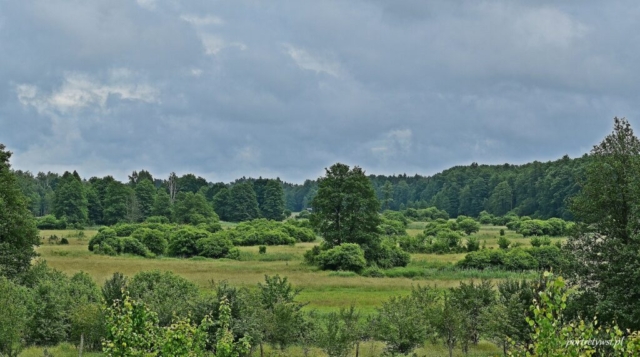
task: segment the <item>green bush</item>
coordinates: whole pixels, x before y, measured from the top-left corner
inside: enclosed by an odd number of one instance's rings
[[[150,216],[144,221],[147,223],[169,224],[169,220],[167,217],[161,216]]]
[[[395,242],[388,239],[385,239],[381,244],[379,249],[375,253],[375,264],[381,268],[387,269],[388,268],[399,267],[403,267],[409,264],[410,260],[410,254],[406,252],[401,248],[397,246]]]
[[[505,231],[504,229],[500,229],[499,234],[501,236],[505,236]]]
[[[260,247],[259,245],[259,254],[266,254],[267,252],[267,247],[265,245],[261,245]]]
[[[328,250],[326,250],[321,252],[316,259],[319,267],[324,270],[341,270],[359,272],[366,267],[366,261],[363,250],[361,249],[359,245],[351,243],[345,243]]]
[[[480,242],[478,238],[476,237],[471,237],[467,238],[466,248],[467,252],[469,252],[478,251],[480,248]]]
[[[126,237],[131,236],[131,235],[138,227],[138,225],[136,224],[123,223],[119,223],[113,226],[113,227],[118,237]]]
[[[119,239],[122,247],[119,253],[132,254],[141,256],[146,257],[151,256],[150,251],[143,243],[136,239],[131,237],[124,237]]]
[[[213,235],[207,231],[188,226],[184,226],[171,234],[168,247],[168,255],[176,257],[190,257],[198,255],[198,250],[196,244],[197,241],[204,238],[209,238]]]
[[[529,270],[533,270],[538,268],[538,263],[534,257],[523,249],[512,249],[506,253],[504,260],[504,265],[505,269],[513,271]]]
[[[469,217],[457,222],[460,230],[464,232],[468,235],[470,235],[479,231],[480,229],[480,223],[479,223]]]
[[[511,241],[504,236],[500,236],[497,242],[497,243],[500,248],[505,250],[508,249],[508,248],[511,243]]]
[[[197,241],[196,244],[198,255],[209,258],[223,258],[228,257],[229,252],[234,248],[231,240],[226,237],[222,236],[211,236],[213,237],[204,238]]]
[[[137,229],[133,232],[132,237],[138,240],[144,244],[147,248],[150,251],[156,255],[164,255],[167,249],[168,245],[165,233],[159,230],[141,227]]]
[[[381,278],[385,277],[385,272],[376,266],[371,266],[369,267],[368,267],[363,270],[362,271],[360,275],[367,277]]]
[[[549,270],[551,269],[558,270],[562,268],[565,262],[565,259],[562,252],[560,248],[554,246],[544,245],[546,246],[535,247],[527,250],[528,253],[538,262],[538,266],[540,269]]]
[[[59,244],[62,245],[68,245],[69,243],[68,239],[64,237],[62,238],[61,239]]]
[[[163,272],[157,271],[151,271],[141,272],[137,274],[129,281],[128,286],[131,297],[137,300],[143,301],[148,307],[158,315],[159,322],[161,326],[166,326],[170,324],[175,317],[182,318],[186,318],[190,310],[190,306],[194,303],[199,294],[197,286],[186,279],[171,272]]]
[[[104,242],[109,239],[113,239],[117,237],[117,234],[115,230],[110,228],[104,227],[102,227],[94,237],[89,241],[88,246],[89,251],[93,251],[95,246],[100,245]]]
[[[66,219],[62,218],[59,220],[53,215],[45,215],[47,216],[40,217],[36,219],[36,225],[38,229],[45,230],[61,230],[66,229],[67,225]]]

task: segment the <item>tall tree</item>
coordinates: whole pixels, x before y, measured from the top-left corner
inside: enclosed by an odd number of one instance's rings
[[[172,202],[170,196],[164,188],[160,188],[157,192],[154,199],[154,203],[152,209],[152,216],[162,216],[170,219],[172,214],[171,209]]]
[[[489,212],[495,215],[499,216],[503,216],[512,209],[512,201],[513,195],[511,187],[507,181],[503,181],[496,186],[493,191],[488,201],[487,206]]]
[[[88,219],[88,203],[83,185],[76,172],[73,173],[65,172],[62,177],[55,192],[54,199],[54,212],[57,218],[66,218],[69,223],[85,223]]]
[[[207,202],[205,197],[200,194],[195,194],[191,192],[180,192],[177,196],[176,200],[172,208],[173,214],[173,221],[182,224],[196,224],[213,219],[218,221],[218,218],[211,205]]]
[[[260,210],[262,217],[273,220],[280,221],[284,219],[284,211],[285,207],[284,196],[284,191],[282,186],[278,180],[268,180],[264,188],[263,199]]]
[[[33,247],[39,244],[39,238],[34,219],[28,207],[27,202],[21,192],[16,179],[10,170],[9,160],[12,154],[5,150],[5,146],[0,143],[0,274],[12,279],[29,269],[32,259],[36,254]]]
[[[141,218],[144,219],[151,215],[152,210],[154,202],[156,189],[152,182],[147,179],[141,179],[135,187],[135,194],[139,207]]]
[[[582,190],[572,202],[571,208],[580,229],[568,241],[566,250],[573,259],[570,271],[571,280],[580,287],[581,297],[578,303],[582,309],[590,316],[597,314],[600,321],[610,322],[616,320],[620,327],[636,330],[640,328],[640,248],[640,143],[627,120],[614,118],[614,131],[591,150],[591,159],[586,169],[586,180],[582,185]]]
[[[122,221],[126,221],[127,213],[129,208],[128,204],[131,197],[132,191],[130,187],[117,181],[114,181],[109,183],[106,190],[103,208],[103,219],[106,224],[114,224]]]
[[[378,228],[380,217],[378,213],[380,206],[371,182],[360,167],[355,166],[352,170],[346,165],[338,163],[326,170],[326,175],[318,180],[318,192],[312,202],[313,213],[311,217],[311,223],[323,237],[329,248],[345,243],[355,243],[360,245],[367,255],[371,255],[372,249],[379,243]]]
[[[88,205],[88,218],[89,222],[96,224],[101,224],[103,219],[103,209],[102,204],[99,197],[96,188],[90,184],[85,187]]]
[[[213,206],[216,213],[217,213],[221,220],[226,221],[231,221],[231,197],[230,190],[223,186],[213,198]]]
[[[256,195],[250,182],[246,182],[242,183],[238,183],[233,186],[230,191],[230,217],[233,222],[245,221],[255,219],[260,217],[260,213]]]
[[[386,180],[382,189],[382,211],[390,209],[393,202],[393,194],[394,190],[393,186],[390,181]]]

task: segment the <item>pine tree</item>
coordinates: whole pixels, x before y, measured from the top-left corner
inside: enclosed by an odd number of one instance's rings
[[[230,191],[227,187],[222,187],[219,191],[213,198],[213,206],[216,213],[217,213],[221,220],[226,221],[231,221],[231,196]]]

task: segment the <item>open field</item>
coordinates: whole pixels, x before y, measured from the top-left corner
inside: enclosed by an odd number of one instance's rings
[[[60,237],[67,237],[70,245],[52,245],[45,239],[37,251],[49,265],[68,274],[85,271],[101,284],[115,272],[121,272],[129,276],[145,270],[169,270],[192,281],[204,290],[210,288],[212,281],[228,280],[232,285],[252,287],[263,280],[265,274],[286,276],[295,286],[303,289],[299,300],[309,302],[309,307],[324,311],[354,304],[365,312],[370,312],[391,296],[406,294],[417,284],[430,285],[445,288],[459,285],[460,281],[483,278],[487,278],[495,281],[509,277],[517,278],[532,277],[531,273],[523,274],[499,271],[463,271],[441,268],[464,258],[465,253],[441,255],[433,254],[413,254],[411,263],[405,268],[393,269],[394,278],[374,278],[362,277],[351,273],[321,271],[303,263],[302,255],[316,243],[300,243],[293,246],[268,246],[266,255],[258,255],[258,247],[241,247],[241,261],[221,259],[194,258],[190,259],[166,258],[149,259],[135,256],[106,256],[94,254],[87,249],[88,240],[96,234],[96,230],[85,230],[83,238],[76,238],[77,231],[67,230],[63,231],[41,231],[41,236],[46,237],[55,234]],[[481,241],[486,240],[486,247],[496,249],[500,227],[484,226],[477,234]],[[507,231],[508,238],[525,246],[530,246],[528,239]],[[420,221],[411,225],[407,232],[413,235],[421,232]]]

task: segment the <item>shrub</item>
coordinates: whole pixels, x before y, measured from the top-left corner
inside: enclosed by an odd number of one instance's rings
[[[392,221],[401,222],[401,223],[405,228],[409,222],[406,216],[401,212],[397,211],[385,210],[382,215],[384,219]]]
[[[505,236],[505,231],[504,229],[500,229],[499,234],[501,236]]]
[[[502,249],[508,249],[508,248],[511,243],[511,241],[504,236],[500,236],[497,242],[497,243],[501,250]]]
[[[307,210],[302,210],[296,217],[296,219],[308,219],[310,216],[311,215],[309,211]]]
[[[104,242],[109,239],[112,239],[117,237],[116,231],[110,228],[102,227],[98,232],[89,242],[88,245],[89,252],[94,250],[94,246],[100,245]]]
[[[196,244],[197,241],[204,238],[209,238],[212,236],[209,232],[186,226],[172,233],[170,237],[170,241],[168,247],[168,253],[170,256],[181,257],[191,257],[199,254]]]
[[[126,237],[118,239],[122,242],[122,247],[120,253],[139,255],[140,256],[146,257],[151,255],[149,250],[143,243],[136,239],[131,237]]]
[[[103,243],[93,250],[97,254],[113,256],[115,256],[119,253],[112,246],[106,243]]]
[[[120,223],[117,224],[112,227],[115,231],[117,236],[120,237],[126,237],[131,236],[131,235],[138,227],[136,224]]]
[[[64,237],[62,238],[61,239],[59,244],[62,245],[68,245],[69,243],[68,239]]]
[[[266,254],[267,252],[267,247],[265,245],[261,245],[260,247],[259,245],[259,254]]]
[[[479,223],[474,220],[470,218],[466,218],[458,222],[458,225],[459,229],[466,233],[468,235],[470,235],[479,231],[480,229],[480,223]]]
[[[233,244],[231,240],[223,236],[211,236],[213,237],[203,238],[197,241],[196,244],[198,255],[209,258],[222,258],[226,257],[233,248]]]
[[[467,240],[466,248],[468,252],[478,251],[480,247],[480,243],[478,238],[476,237],[468,237]]]
[[[530,243],[533,247],[537,247],[541,246],[541,239],[537,237],[534,237],[530,239]]]
[[[40,217],[36,219],[36,225],[38,229],[45,230],[52,230],[56,229],[61,230],[66,228],[67,224],[66,220],[62,219],[58,220],[54,215],[45,215],[47,216]]]
[[[166,234],[159,230],[146,228],[139,228],[133,232],[132,237],[142,242],[147,249],[156,255],[162,255],[166,252],[168,245],[167,239],[165,238]]]
[[[221,224],[217,221],[210,220],[210,221],[198,224],[196,227],[199,229],[207,231],[211,233],[215,233],[222,230],[223,229]]]
[[[23,341],[25,340],[25,334],[31,314],[30,309],[32,309],[32,294],[30,290],[15,283],[0,275],[0,311],[3,311],[0,315],[0,355],[17,356],[22,348]]]
[[[175,316],[185,318],[190,310],[190,306],[198,295],[198,289],[196,285],[186,279],[171,272],[163,272],[157,271],[151,271],[141,272],[135,275],[130,281],[128,285],[130,296],[135,299],[142,301],[153,311],[157,313],[160,325],[165,326],[169,325]]]
[[[314,265],[318,264],[318,258],[322,252],[322,250],[321,246],[317,245],[312,247],[313,248],[309,250],[304,253],[304,259],[307,264]]]
[[[552,269],[556,270],[559,269],[564,265],[565,259],[562,253],[561,249],[555,246],[541,246],[528,249],[527,251],[538,263],[538,268],[546,270]]]
[[[375,262],[378,266],[382,268],[403,267],[407,265],[410,261],[410,254],[406,252],[396,245],[396,243],[388,239],[383,241],[379,249],[375,253]]]
[[[161,216],[150,216],[144,221],[147,223],[169,224],[169,220],[167,217]]]
[[[289,222],[293,222],[295,221],[290,221],[282,226],[288,233],[291,237],[295,238],[296,241],[301,242],[312,242],[316,240],[316,236],[312,229],[305,227],[298,226],[294,224]]]
[[[324,270],[341,270],[359,272],[366,266],[366,262],[364,252],[359,245],[351,243],[345,243],[331,249],[323,251],[317,256],[317,262],[320,268]]]
[[[493,215],[492,215],[485,211],[481,211],[479,215],[478,220],[481,224],[491,224],[494,218]]]
[[[366,268],[362,271],[360,275],[367,277],[381,278],[385,277],[385,274],[381,269],[374,265]]]
[[[514,270],[518,271],[523,270],[532,270],[538,268],[538,263],[534,257],[530,254],[524,250],[520,249],[512,249],[506,253],[504,260],[504,265],[507,270]]]

